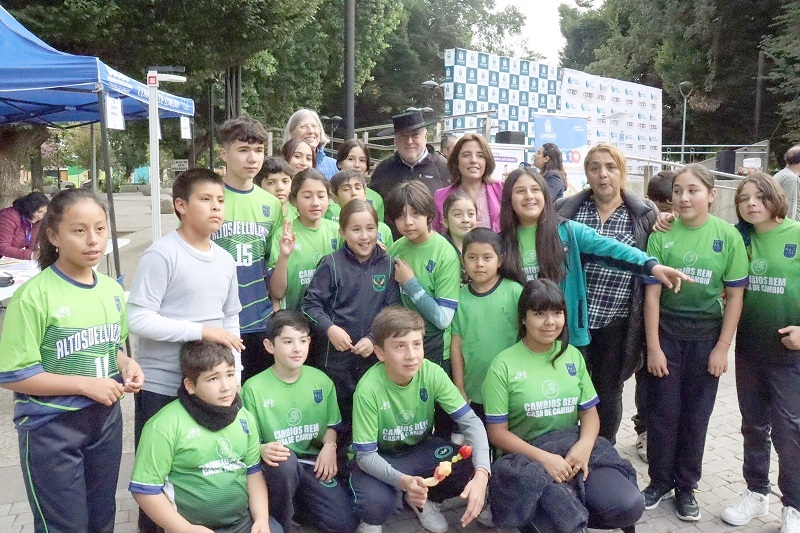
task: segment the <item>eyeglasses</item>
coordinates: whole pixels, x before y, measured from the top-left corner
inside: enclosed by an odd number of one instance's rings
[[[321,129],[319,125],[315,123],[305,123],[296,127],[296,129],[307,131],[311,130],[315,131],[319,131]]]

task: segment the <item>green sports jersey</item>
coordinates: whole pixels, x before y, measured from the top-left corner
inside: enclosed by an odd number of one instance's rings
[[[277,198],[259,187],[254,187],[248,191],[237,190],[226,185],[224,189],[225,219],[219,230],[212,235],[212,240],[232,255],[236,262],[240,301],[242,306],[240,314],[240,329],[242,333],[264,332],[266,318],[272,311],[265,281],[265,261],[267,257],[272,234],[281,228],[283,219],[282,206]]]
[[[745,350],[749,353],[771,357],[783,355],[797,357],[798,352],[788,350],[781,342],[782,335],[776,331],[790,325],[800,325],[800,258],[797,253],[800,243],[800,223],[787,218],[778,226],[764,233],[752,233],[750,247],[750,271],[748,287],[745,293],[743,313],[739,325],[736,345],[737,351]]]
[[[329,206],[325,214],[324,213],[324,218],[332,221],[338,224],[341,212],[341,206],[335,202],[329,201]]]
[[[117,363],[118,352],[128,333],[124,309],[124,294],[121,285],[103,274],[95,274],[96,282],[92,285],[81,284],[67,277],[53,265],[23,284],[12,297],[5,315],[0,345],[0,383],[16,382],[44,372],[65,375],[114,378],[121,381]],[[84,396],[31,396],[15,392],[14,420],[18,428],[36,428],[61,413],[78,410],[95,402]]]
[[[518,339],[518,303],[523,286],[513,280],[501,279],[497,285],[489,291],[481,294],[475,293],[469,285],[462,287],[459,293],[459,304],[452,325],[452,335],[461,337],[461,348],[464,361],[464,387],[470,400],[483,405],[482,385],[489,367],[497,354],[515,344]]]
[[[590,409],[598,403],[598,398],[582,355],[578,349],[570,345],[564,353],[552,364],[549,359],[561,348],[561,341],[556,341],[551,349],[544,353],[534,353],[521,342],[499,353],[491,365],[483,385],[484,405],[487,424],[508,423],[508,429],[517,436],[529,442],[550,431],[571,427],[579,423],[579,411]]]
[[[527,227],[520,227],[517,232],[521,264],[523,272],[528,282],[537,278],[539,268],[536,247],[536,241],[537,225]]]
[[[375,208],[378,215],[379,221],[383,222],[385,218],[385,210],[384,203],[383,199],[379,193],[367,187],[365,190],[366,197],[366,201],[371,204]]]
[[[389,250],[391,256],[405,260],[413,270],[415,276],[426,293],[434,298],[440,306],[457,309],[460,286],[461,269],[457,251],[444,237],[432,231],[430,238],[422,244],[415,244],[403,237],[393,243]],[[423,316],[425,320],[425,338],[427,347],[431,339],[435,337],[444,337],[444,331],[438,328]],[[416,311],[416,307],[410,297],[401,287],[401,296],[404,306]],[[449,359],[449,338],[446,338],[443,351],[444,359]]]
[[[431,435],[434,418],[434,405],[438,404],[456,420],[471,410],[442,368],[426,359],[421,366],[409,384],[404,387],[397,385],[387,377],[384,363],[378,363],[368,370],[358,383],[353,399],[353,448],[358,452],[376,451],[393,454],[415,445]]]
[[[295,383],[286,383],[274,374],[272,367],[249,379],[242,388],[242,398],[244,405],[256,418],[263,443],[279,441],[300,457],[316,456],[321,450],[324,436],[328,428],[337,426],[342,422],[334,386],[330,378],[318,369],[303,365],[301,377]]]
[[[282,303],[282,309],[299,309],[300,305],[318,265],[323,256],[327,255],[338,249],[339,242],[338,225],[330,220],[322,219],[318,228],[314,229],[305,226],[298,220],[294,220],[293,229],[296,238],[294,250],[289,258],[287,266],[287,276],[288,284],[286,294]],[[280,252],[279,239],[273,239],[269,261],[269,267],[274,269]]]
[[[175,400],[160,410],[145,424],[137,450],[129,488],[131,492],[152,495],[164,493],[182,517],[190,522],[213,529],[234,525],[250,513],[246,475],[261,474],[260,465],[259,437],[256,419],[245,409],[240,410],[234,422],[219,431],[212,431],[202,426],[188,413],[179,400]]]
[[[660,302],[662,321],[679,321],[691,328],[697,327],[699,332],[703,324],[721,323],[723,313],[722,292],[725,286],[745,286],[747,282],[748,260],[742,237],[732,225],[714,216],[710,216],[704,224],[696,228],[684,226],[678,218],[667,233],[654,232],[649,236],[647,252],[662,264],[681,270],[692,278],[693,283],[683,283],[679,293],[662,289]],[[653,278],[646,278],[645,283],[661,283]]]

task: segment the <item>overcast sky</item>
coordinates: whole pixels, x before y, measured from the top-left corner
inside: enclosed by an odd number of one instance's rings
[[[547,63],[558,64],[558,56],[565,43],[560,31],[558,12],[558,6],[563,3],[574,6],[574,0],[496,0],[496,7],[499,11],[508,5],[514,5],[528,17],[522,36],[528,39],[530,48],[544,55]],[[602,0],[595,0],[594,6],[602,4]]]

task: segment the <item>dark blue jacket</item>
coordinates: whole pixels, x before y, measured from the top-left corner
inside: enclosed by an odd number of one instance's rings
[[[394,261],[385,251],[377,245],[370,259],[362,264],[346,246],[323,258],[319,264],[302,303],[302,311],[314,321],[314,328],[327,337],[327,331],[331,325],[337,325],[346,331],[354,344],[369,334],[372,321],[380,310],[389,305],[401,305],[399,287],[394,278]],[[352,393],[359,378],[376,361],[375,356],[365,359],[350,352],[339,352],[328,342],[317,365],[329,375],[337,386],[337,394]]]

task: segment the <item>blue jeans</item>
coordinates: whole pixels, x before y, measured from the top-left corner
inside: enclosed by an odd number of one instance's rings
[[[769,477],[771,441],[774,445],[779,459],[778,485],[782,494],[782,504],[800,509],[800,470],[796,463],[800,455],[800,359],[792,356],[780,357],[763,354],[746,353],[737,346],[736,359],[736,376],[737,392],[742,419],[741,431],[743,436],[744,451],[743,474],[749,490],[766,495],[770,489]]]
[[[649,474],[651,482],[664,487],[676,487],[682,490],[695,489],[701,476],[704,447],[710,416],[714,406],[719,380],[708,372],[709,356],[717,341],[717,337],[708,339],[692,340],[673,337],[660,330],[660,342],[667,359],[669,375],[659,378],[649,374],[647,383],[648,435],[648,452]]]

